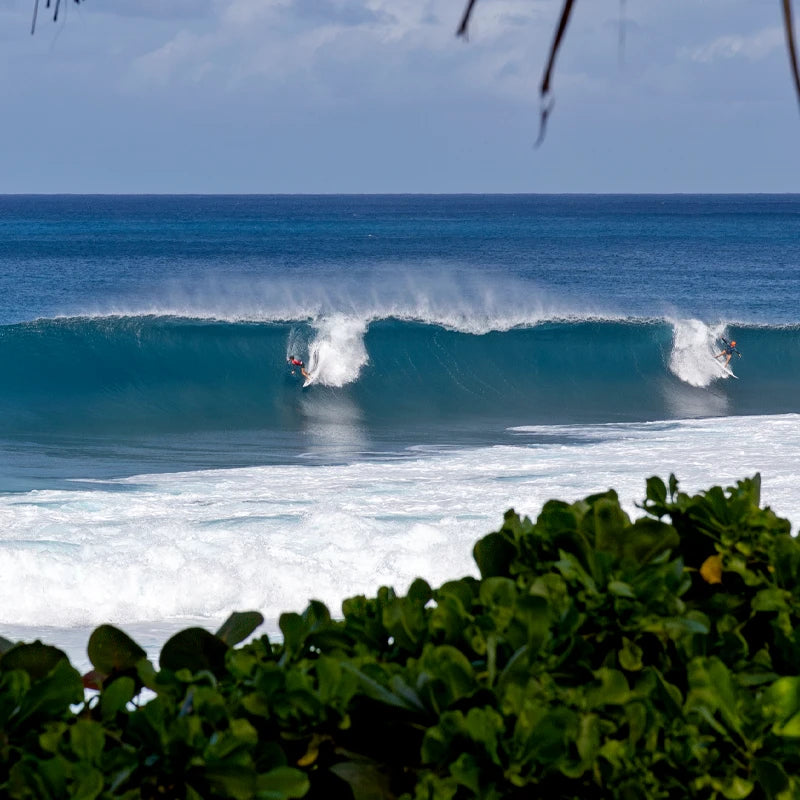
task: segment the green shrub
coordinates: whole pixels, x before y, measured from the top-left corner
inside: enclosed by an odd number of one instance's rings
[[[316,600],[302,613],[281,615],[282,643],[261,636],[241,645],[264,620],[255,612],[233,615],[215,635],[196,627],[180,632],[163,646],[157,671],[137,644],[116,628],[101,625],[92,635],[87,650],[95,670],[82,678],[58,649],[41,644],[0,644],[0,796],[11,798],[175,798],[417,800],[545,798],[549,800],[731,798],[794,800],[800,795],[800,544],[790,534],[789,523],[760,505],[760,476],[692,496],[680,492],[673,475],[668,484],[650,477],[640,519],[631,522],[612,490],[571,504],[550,500],[535,522],[509,511],[500,530],[478,540],[473,552],[482,578],[466,577],[435,588],[418,578],[403,597],[390,588],[344,601],[339,620]]]

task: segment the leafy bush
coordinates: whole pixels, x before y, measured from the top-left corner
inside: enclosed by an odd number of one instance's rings
[[[195,627],[181,632],[164,644],[157,671],[137,644],[115,627],[100,626],[87,645],[94,671],[82,678],[59,650],[44,644],[0,644],[0,796],[12,798],[263,798],[333,798],[419,800],[546,798],[794,800],[800,796],[800,543],[791,537],[789,523],[760,505],[759,475],[724,490],[717,486],[695,497],[679,492],[676,480],[648,479],[643,518],[631,522],[612,490],[571,504],[548,501],[535,523],[507,512],[502,528],[478,541],[473,552],[482,577],[447,582],[436,590],[418,578],[404,597],[383,586],[375,596],[346,599],[338,620],[319,602],[280,617],[282,643],[262,636],[241,645],[263,621],[258,613],[234,614],[216,634]]]

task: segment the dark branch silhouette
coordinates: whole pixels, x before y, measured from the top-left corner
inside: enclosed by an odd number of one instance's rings
[[[543,141],[548,118],[554,106],[550,86],[556,58],[560,47],[576,0],[564,0],[559,20],[546,64],[539,92],[542,105],[540,115],[540,131],[536,142],[537,146]],[[792,0],[782,0],[783,19],[791,68],[798,100],[800,103],[800,72],[795,41],[792,8]],[[468,39],[468,28],[477,0],[467,0],[465,10],[457,30],[457,36]],[[62,0],[46,0],[46,8],[54,7],[53,22],[57,21]],[[35,33],[39,4],[39,0],[34,0],[34,4],[31,34]],[[622,48],[624,34],[622,21],[620,26],[620,48]],[[73,0],[78,5],[82,0]],[[619,1],[624,5],[624,0]]]
[[[32,36],[35,32],[38,13],[39,0],[35,0],[34,7],[31,31]],[[53,21],[57,22],[61,0],[55,0],[54,9]],[[52,0],[46,0],[46,8],[50,9]],[[77,5],[82,0],[73,0]]]
[[[791,0],[783,0],[783,6],[784,24],[787,40],[787,46],[798,100],[800,101],[800,73],[798,70],[798,64],[794,36],[794,30]]]
[[[477,0],[468,0],[466,8],[457,32],[457,36],[467,38],[467,29],[473,8]]]
[[[565,0],[548,59],[540,88],[540,96],[542,104],[540,115],[540,131],[535,146],[539,145],[544,139],[547,121],[555,103],[550,93],[550,84],[556,57],[562,41],[574,4],[574,0]]]
[[[544,139],[546,124],[554,105],[550,87],[556,56],[561,45],[574,4],[574,0],[564,0],[559,20],[546,64],[539,92],[542,105],[540,116],[540,130],[536,143],[537,147]],[[782,0],[784,28],[787,40],[787,46],[797,96],[800,103],[800,80],[792,14],[792,0]],[[467,39],[468,27],[477,0],[468,0],[463,16],[456,35]],[[624,33],[621,26],[620,35],[620,46],[622,47]]]

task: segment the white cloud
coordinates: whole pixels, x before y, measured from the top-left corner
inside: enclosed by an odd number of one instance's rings
[[[174,34],[170,40],[134,60],[125,86],[143,91],[195,83],[200,79],[215,81],[227,91],[257,79],[264,90],[295,85],[299,93],[324,99],[327,90],[335,97],[341,78],[356,78],[348,93],[365,96],[383,94],[406,83],[417,92],[443,85],[451,91],[459,87],[508,96],[530,96],[531,83],[538,81],[545,50],[557,16],[558,0],[486,0],[476,6],[468,44],[455,38],[463,7],[448,0],[215,0],[214,19],[199,32],[188,27]]]
[[[680,58],[702,63],[706,63],[737,58],[744,58],[750,61],[758,61],[785,47],[785,34],[782,27],[768,27],[750,35],[727,35],[719,37],[708,43],[695,48],[681,48],[679,52]]]

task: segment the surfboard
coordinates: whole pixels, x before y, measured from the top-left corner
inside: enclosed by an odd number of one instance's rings
[[[306,388],[311,385],[315,381],[316,377],[316,375],[311,374],[304,382],[302,386],[302,388]]]
[[[735,375],[730,369],[730,368],[720,364],[721,365],[718,365],[722,371],[723,372],[729,376],[733,378],[738,379],[738,376]]]

